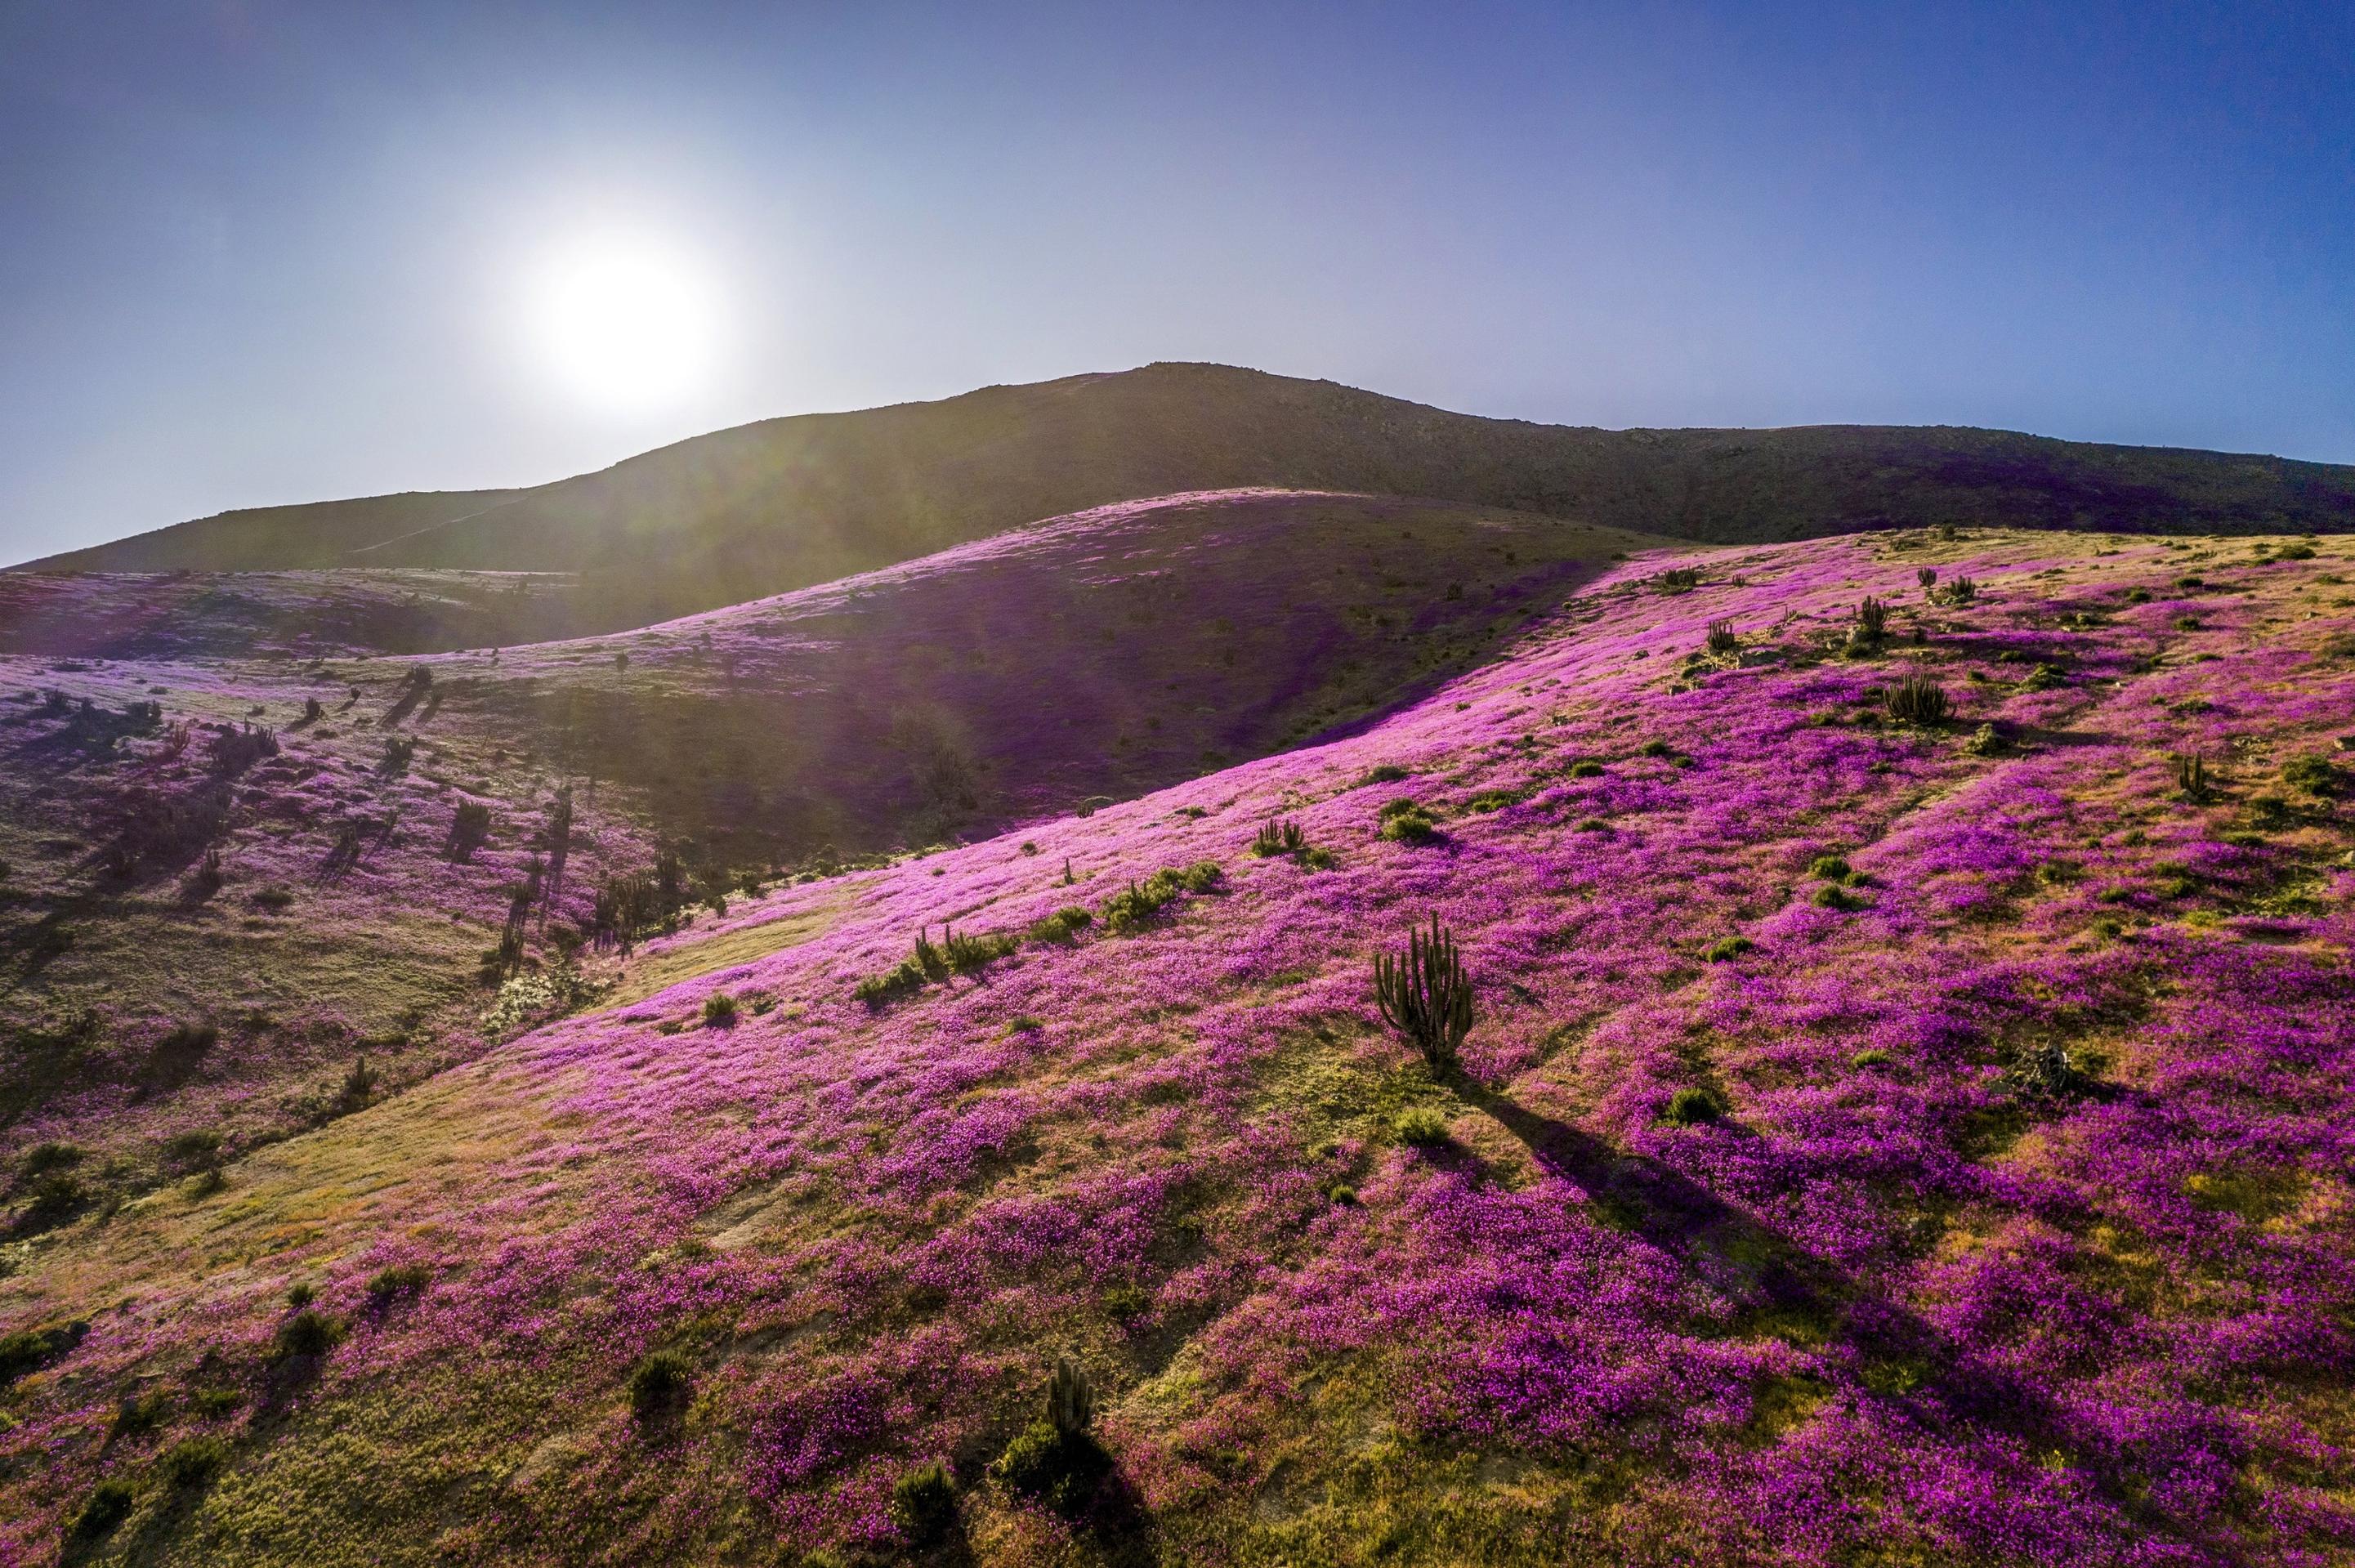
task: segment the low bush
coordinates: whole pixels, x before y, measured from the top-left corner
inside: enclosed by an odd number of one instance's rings
[[[1359,786],[1371,784],[1401,782],[1410,776],[1409,771],[1404,767],[1395,764],[1385,763],[1376,765],[1369,770],[1358,782]]]
[[[1124,1323],[1143,1316],[1152,1308],[1153,1294],[1144,1286],[1134,1282],[1122,1282],[1105,1289],[1102,1300],[1106,1313],[1114,1319]]]
[[[959,934],[951,927],[944,927],[943,957],[951,972],[959,976],[977,974],[997,960],[1013,954],[1019,941],[1011,933],[985,933],[978,935]]]
[[[887,1511],[891,1523],[910,1546],[921,1549],[937,1544],[949,1537],[956,1524],[956,1497],[951,1477],[937,1460],[900,1476],[893,1484]]]
[[[305,1307],[292,1314],[280,1326],[276,1338],[276,1349],[280,1360],[325,1356],[341,1343],[345,1333],[344,1325],[336,1318],[314,1307]]]
[[[31,1146],[20,1158],[20,1169],[26,1177],[34,1177],[78,1166],[85,1158],[85,1151],[71,1143],[49,1141]]]
[[[708,1029],[732,1029],[738,1022],[740,1014],[739,1004],[735,997],[724,991],[709,994],[703,1002],[700,1015],[702,1026]]]
[[[1705,955],[1706,961],[1713,964],[1730,961],[1753,950],[1756,944],[1748,937],[1737,934],[1721,938],[1707,950]]]
[[[1843,857],[1834,854],[1825,854],[1813,859],[1808,869],[1809,874],[1816,878],[1838,881],[1847,879],[1852,869]]]
[[[871,1010],[879,1010],[890,1002],[921,990],[927,982],[926,973],[912,958],[902,962],[897,968],[883,976],[870,976],[859,981],[854,990],[854,997]]]
[[[431,1271],[424,1264],[413,1263],[389,1266],[378,1272],[368,1280],[366,1289],[370,1306],[379,1310],[402,1298],[412,1298],[422,1294],[431,1282]]]
[[[677,1407],[692,1386],[694,1370],[686,1358],[677,1351],[666,1349],[654,1352],[638,1362],[629,1376],[627,1386],[634,1414],[643,1423],[653,1420]]]
[[[186,1438],[164,1453],[159,1465],[165,1479],[174,1488],[193,1488],[207,1485],[228,1463],[230,1456],[228,1445],[218,1437],[207,1435]]]
[[[64,1356],[80,1343],[87,1330],[87,1322],[77,1320],[12,1332],[0,1337],[0,1390],[5,1390],[17,1379]]]
[[[1673,1125],[1688,1126],[1716,1122],[1724,1115],[1725,1108],[1717,1095],[1707,1088],[1685,1087],[1672,1094],[1663,1118]]]
[[[127,1395],[119,1401],[110,1435],[116,1438],[134,1437],[154,1431],[168,1423],[172,1412],[169,1394],[162,1389],[150,1389],[136,1395]]]
[[[2344,784],[2342,771],[2327,757],[2319,754],[2309,754],[2293,759],[2282,766],[2281,776],[2286,784],[2317,796],[2327,797],[2336,795]]]
[[[1602,763],[1589,759],[1575,763],[1566,771],[1571,778],[1586,778],[1603,775],[1607,771]]]
[[[1699,569],[1688,568],[1677,568],[1664,571],[1654,580],[1660,592],[1670,593],[1679,593],[1691,591],[1700,585],[1702,575]]]
[[[1058,910],[1031,924],[1028,933],[1030,939],[1037,942],[1062,944],[1074,941],[1078,933],[1091,924],[1094,917],[1089,910],[1075,905]]]
[[[1722,656],[1737,653],[1741,645],[1740,639],[1731,620],[1713,620],[1708,624],[1704,645],[1708,654]]]
[[[1450,1139],[1448,1120],[1435,1109],[1425,1106],[1413,1106],[1401,1111],[1391,1119],[1391,1131],[1400,1143],[1414,1147],[1428,1147],[1443,1145]]]
[[[1378,836],[1384,840],[1412,845],[1430,844],[1443,837],[1435,821],[1422,806],[1412,801],[1397,800],[1385,805],[1380,815]]]
[[[70,1535],[80,1542],[94,1542],[107,1536],[132,1513],[136,1500],[136,1492],[130,1483],[118,1477],[99,1482],[85,1500],[70,1526]]]

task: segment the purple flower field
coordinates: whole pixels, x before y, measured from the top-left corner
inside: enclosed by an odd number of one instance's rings
[[[1637,559],[1607,571],[1508,652],[1358,732],[991,838],[774,890],[583,969],[602,989],[570,1017],[478,1040],[447,1070],[181,1183],[6,1243],[0,1288],[0,1563],[864,1563],[916,1551],[971,1563],[2286,1563],[2315,1568],[2355,1555],[2355,603],[2349,543],[1924,532]],[[393,933],[396,914],[492,928],[531,843],[507,832],[479,868],[442,854],[466,776],[433,783],[396,790],[415,845],[318,893],[325,920]],[[1460,945],[1476,998],[1460,1072],[1433,1070],[1377,1010],[1371,966],[1434,915]],[[1092,1388],[1104,1473],[1050,1503],[1007,1463],[1063,1355]],[[381,795],[366,747],[256,761],[237,787],[312,794],[311,821]],[[93,1137],[102,1110],[149,1139],[191,1127],[113,1088],[9,1136]],[[576,896],[646,849],[637,829],[583,797]],[[929,1540],[895,1486],[938,1461],[954,1511]],[[78,697],[139,675],[39,673]],[[279,695],[221,688],[218,721]],[[1298,826],[1297,848],[1253,852],[1273,822]],[[76,1528],[106,1482],[121,1514]]]

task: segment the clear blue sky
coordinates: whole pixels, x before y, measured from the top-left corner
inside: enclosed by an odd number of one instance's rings
[[[643,5],[0,0],[0,560],[14,560],[233,507],[393,490],[540,482],[698,431],[776,414],[873,404],[1165,358],[1211,359],[1337,379],[1471,411],[1593,425],[1952,422],[2355,462],[2355,5]],[[609,408],[569,395],[514,330],[523,261],[586,221],[652,234],[687,255],[723,304],[725,351],[691,389],[652,407]]]

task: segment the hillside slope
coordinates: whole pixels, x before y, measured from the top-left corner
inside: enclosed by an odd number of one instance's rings
[[[730,857],[764,862],[921,843],[1160,786],[1380,713],[1484,657],[1617,558],[1673,542],[1535,516],[1425,501],[1284,490],[1183,494],[1095,508],[843,581],[618,635],[427,660],[450,696],[444,721],[486,725],[581,774],[639,789],[673,830],[737,845]]]
[[[1774,547],[1710,559],[1689,592],[1632,566],[1593,585],[1524,647],[1364,732],[1004,838],[777,893],[628,959],[621,1000],[193,1184],[15,1248],[0,1329],[20,1329],[0,1447],[0,1541],[25,1557],[246,1564],[852,1561],[939,1530],[938,1563],[2326,1563],[2355,1541],[2348,1104],[2355,1092],[2354,882],[2343,749],[2355,679],[2348,549],[1918,535]],[[1477,1004],[1461,1072],[1427,1071],[1375,1012],[1369,965],[1433,914],[1460,940]],[[880,993],[855,994],[947,921],[1012,943]],[[1056,1356],[1071,1356],[1097,1394],[1089,1436],[1033,1427]],[[1281,817],[1305,829],[1302,856],[1252,856],[1254,833]],[[1888,700],[1912,677],[1951,699],[1947,720]],[[1860,594],[1895,606],[1880,641],[1853,635]],[[947,1490],[893,1488],[937,1457]]]
[[[603,625],[615,627],[822,581],[938,550],[1035,519],[1121,500],[1188,490],[1270,485],[1424,496],[1530,511],[1635,531],[1729,543],[1812,537],[1876,526],[1964,523],[2170,531],[2341,529],[2355,525],[2355,469],[2250,456],[2095,445],[1972,429],[1838,426],[1761,431],[1597,431],[1465,416],[1336,385],[1211,365],[1158,364],[1130,371],[981,390],[936,402],[768,421],[690,440],[454,517],[366,539],[338,514],[310,539],[297,507],[272,515],[286,557],[240,543],[235,561],[202,559],[208,549],[173,530],[39,564],[112,571],[152,563],[272,568],[332,564],[577,571],[591,575]]]
[[[30,562],[21,571],[110,572],[297,571],[354,565],[353,553],[420,530],[443,525],[525,494],[512,489],[464,492],[427,492],[233,510]]]
[[[1662,542],[1522,514],[1378,497],[1254,492],[1163,497],[1058,520],[865,576],[632,634],[409,660],[348,656],[346,642],[503,626],[564,613],[567,580],[439,572],[24,576],[0,580],[0,605],[27,611],[0,632],[88,653],[88,657],[0,657],[0,1162],[45,1141],[83,1148],[74,1189],[91,1208],[159,1179],[169,1138],[208,1126],[248,1148],[339,1106],[337,1083],[362,1056],[387,1086],[473,1054],[504,1029],[480,1024],[498,983],[559,954],[608,881],[649,869],[666,846],[703,903],[783,873],[1141,793],[1387,710],[1486,656],[1623,554]],[[521,944],[506,963],[484,965],[512,924]]]
[[[541,640],[581,630],[569,575],[337,569],[297,571],[0,572],[0,654],[37,654],[80,658],[127,658],[406,654]]]

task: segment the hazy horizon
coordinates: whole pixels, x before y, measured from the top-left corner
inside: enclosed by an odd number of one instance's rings
[[[1965,424],[2091,441],[2354,462],[2355,20],[2337,8],[2187,9],[1918,16],[1706,5],[1363,11],[1309,6],[1108,17],[1081,8],[876,8],[850,17],[699,5],[648,17],[605,6],[556,15],[427,5],[400,15],[261,5],[22,9],[1,22],[0,289],[0,557],[19,561],[229,509],[376,494],[538,485],[717,428],[1174,360],[1209,360],[1341,383],[1469,413],[1593,427]],[[615,270],[678,284],[673,307],[586,346]],[[581,304],[552,327],[535,315],[588,265]]]

